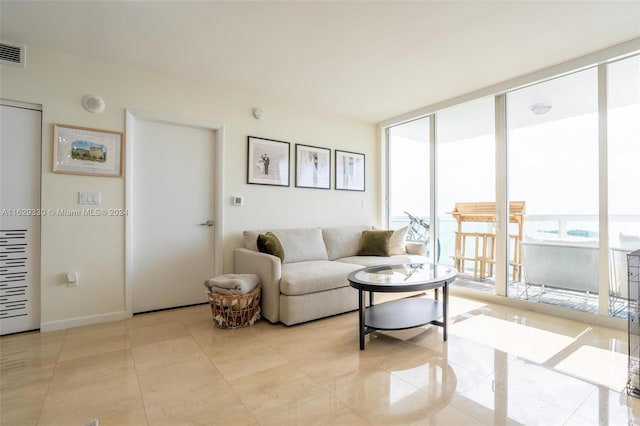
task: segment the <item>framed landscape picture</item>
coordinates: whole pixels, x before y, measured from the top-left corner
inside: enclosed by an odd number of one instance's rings
[[[248,175],[247,182],[250,184],[256,184],[282,186],[290,186],[290,143],[286,142],[249,136],[248,139]]]
[[[123,170],[123,133],[82,127],[54,124],[53,173],[115,177],[121,177]]]
[[[361,153],[348,152],[348,151],[335,150],[335,189],[338,190],[365,191],[365,155]]]
[[[331,151],[330,149],[299,144],[296,144],[296,187],[314,188],[323,189],[330,189]]]

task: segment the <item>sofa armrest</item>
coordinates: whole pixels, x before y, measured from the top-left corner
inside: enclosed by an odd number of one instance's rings
[[[254,251],[244,248],[238,248],[234,250],[234,272],[240,274],[254,274],[258,276],[262,285],[262,316],[271,322],[274,323],[279,321],[280,281],[281,277],[281,262],[279,258],[268,254]]]
[[[407,253],[410,254],[417,255],[426,256],[426,248],[424,244],[419,242],[406,242],[405,245]]]

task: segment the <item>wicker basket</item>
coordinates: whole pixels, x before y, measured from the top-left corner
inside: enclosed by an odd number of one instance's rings
[[[245,327],[253,324],[260,319],[261,284],[248,294],[234,295],[215,293],[207,291],[215,325],[219,328],[229,328],[231,329]]]

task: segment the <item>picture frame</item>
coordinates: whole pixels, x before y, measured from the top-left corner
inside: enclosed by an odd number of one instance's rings
[[[326,189],[330,189],[331,185],[331,149],[301,144],[295,144],[296,160],[296,187],[307,188]]]
[[[350,151],[335,150],[335,190],[361,191],[365,191],[365,155],[362,153],[348,152]]]
[[[262,138],[252,136],[248,136],[247,175],[247,183],[252,184],[281,186],[290,187],[290,143],[288,142]]]
[[[54,124],[53,155],[53,173],[109,177],[123,177],[123,164],[124,140],[122,132],[97,129],[59,124]]]

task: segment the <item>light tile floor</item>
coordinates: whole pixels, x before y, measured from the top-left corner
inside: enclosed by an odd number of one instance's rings
[[[452,297],[449,341],[443,342],[441,328],[431,326],[395,332],[378,332],[368,336],[365,351],[358,350],[357,314],[351,313],[291,327],[261,321],[251,327],[234,330],[215,329],[208,305],[140,315],[128,320],[48,333],[24,333],[0,338],[1,372],[0,424],[4,426],[50,425],[79,426],[97,418],[99,425],[285,425],[290,424],[319,425],[413,424],[418,425],[640,425],[640,400],[626,396],[627,360],[627,333],[499,305]]]

